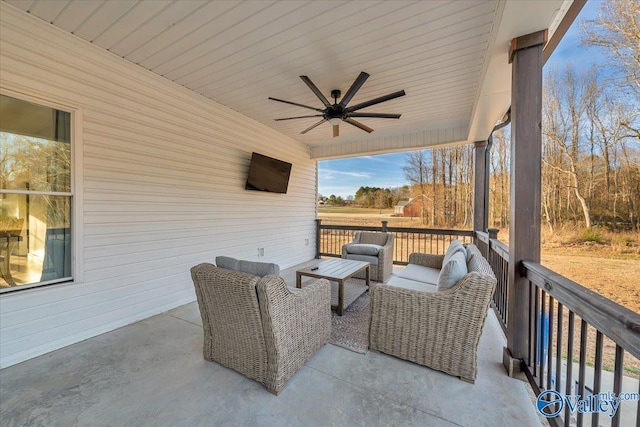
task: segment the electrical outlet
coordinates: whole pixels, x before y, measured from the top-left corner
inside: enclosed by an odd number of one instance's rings
[[[305,246],[309,246],[309,239],[307,239],[309,238],[305,239]]]
[[[265,256],[264,255],[264,248],[258,248],[258,253],[259,251],[258,255],[261,257]]]

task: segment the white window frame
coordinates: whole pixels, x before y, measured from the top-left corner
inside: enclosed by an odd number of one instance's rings
[[[84,281],[83,236],[83,183],[81,174],[82,168],[83,149],[82,136],[83,111],[80,107],[60,103],[40,93],[15,90],[7,87],[0,87],[0,94],[47,107],[70,113],[71,117],[71,192],[28,192],[32,195],[42,193],[49,195],[71,196],[71,216],[70,220],[71,228],[71,271],[72,276],[71,280],[60,282],[39,282],[6,289],[0,295],[4,296],[19,293],[38,291],[42,289],[48,289],[80,283]],[[21,190],[1,190],[6,194],[28,194]]]

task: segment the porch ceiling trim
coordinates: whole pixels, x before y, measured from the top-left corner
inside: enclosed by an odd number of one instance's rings
[[[329,145],[321,145],[311,147],[311,158],[316,160],[360,156],[366,154],[382,154],[391,152],[406,151],[421,149],[427,147],[432,148],[463,143],[467,141],[468,129],[467,125],[449,128],[419,131],[397,135],[382,136],[376,138],[359,141],[342,142]]]

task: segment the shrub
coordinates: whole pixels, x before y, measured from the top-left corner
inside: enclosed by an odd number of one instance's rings
[[[578,240],[584,242],[604,243],[604,237],[602,233],[599,229],[591,227],[593,228],[586,228],[581,230],[578,235]]]

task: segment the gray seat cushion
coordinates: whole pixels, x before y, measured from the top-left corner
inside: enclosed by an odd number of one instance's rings
[[[347,246],[347,253],[352,254],[366,255],[377,256],[382,247],[378,245],[372,244],[351,244]]]
[[[466,253],[457,250],[450,258],[448,262],[443,265],[438,278],[438,290],[444,290],[452,287],[467,274]]]
[[[414,290],[428,292],[437,292],[437,286],[418,281],[413,280],[394,275],[392,275],[385,284],[396,287],[401,288]]]
[[[378,259],[377,255],[370,255],[354,254],[348,253],[347,255],[347,259],[351,260],[364,261],[368,262],[372,265],[378,265]]]
[[[438,283],[438,279],[440,272],[440,270],[433,268],[418,265],[414,264],[408,264],[405,268],[398,271],[397,276],[403,278],[436,286]]]
[[[242,260],[238,260],[232,257],[218,256],[216,259],[216,264],[218,267],[250,274],[261,277],[269,275],[279,275],[280,270],[278,265],[273,263],[266,263]]]

